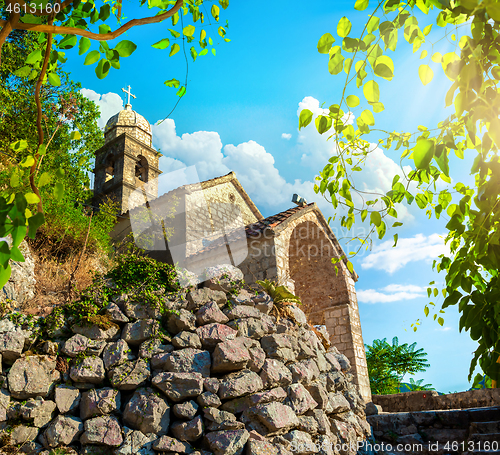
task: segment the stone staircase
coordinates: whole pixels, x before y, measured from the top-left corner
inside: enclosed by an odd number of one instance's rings
[[[500,406],[491,407],[455,410],[442,410],[383,413],[366,417],[372,427],[375,440],[392,444],[392,448],[384,453],[422,455],[500,455]],[[412,446],[417,449],[411,450]],[[397,448],[399,443],[401,449]]]
[[[492,408],[481,408],[469,410],[470,421],[469,432],[466,448],[466,454],[485,455],[500,454],[500,407]]]

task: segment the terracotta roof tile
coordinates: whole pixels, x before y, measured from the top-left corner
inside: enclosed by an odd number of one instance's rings
[[[254,236],[258,235],[262,232],[267,228],[274,228],[278,226],[285,221],[294,214],[305,208],[310,206],[315,203],[311,203],[306,205],[293,207],[287,210],[271,216],[246,226],[245,229],[248,236]]]

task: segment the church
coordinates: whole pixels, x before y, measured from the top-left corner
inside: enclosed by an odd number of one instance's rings
[[[159,168],[160,153],[153,148],[151,124],[141,115],[133,110],[129,99],[124,109],[110,118],[105,127],[105,144],[96,152],[95,165],[94,200],[96,204],[108,197],[118,202],[120,213],[113,235],[118,241],[133,232],[135,244],[148,251],[148,255],[164,262],[176,263],[191,271],[203,270],[207,266],[230,263],[241,269],[248,284],[267,279],[285,285],[300,298],[310,323],[317,325],[325,325],[330,335],[330,342],[349,358],[352,367],[351,371],[364,399],[371,402],[370,387],[355,288],[358,276],[347,268],[345,254],[321,211],[315,203],[300,203],[287,210],[265,218],[241,185],[234,172],[205,181],[180,185],[162,195],[158,195],[158,182],[162,172]],[[336,264],[331,262],[332,257],[345,258]]]

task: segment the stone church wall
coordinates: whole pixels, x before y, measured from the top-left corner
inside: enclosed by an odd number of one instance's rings
[[[247,242],[248,248],[248,255],[244,262],[238,265],[244,275],[245,282],[250,284],[254,283],[258,280],[263,280],[267,279],[271,281],[277,281],[278,277],[278,273],[276,261],[276,256],[274,250],[274,239],[272,235],[267,237],[263,233],[261,236],[248,238]]]

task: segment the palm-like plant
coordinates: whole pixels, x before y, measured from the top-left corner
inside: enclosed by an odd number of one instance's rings
[[[391,344],[387,342],[385,338],[381,340],[374,340],[372,345],[366,345],[366,355],[372,393],[375,394],[387,394],[398,393],[405,374],[413,374],[424,371],[430,366],[427,362],[427,353],[421,348],[416,350],[416,343],[409,344],[405,343],[400,345],[397,337],[394,337]]]
[[[416,381],[415,382],[413,378],[409,378],[410,382],[405,384],[407,388],[411,391],[423,391],[428,390],[430,391],[435,390],[432,386],[432,384],[422,384],[424,380],[422,379]]]

